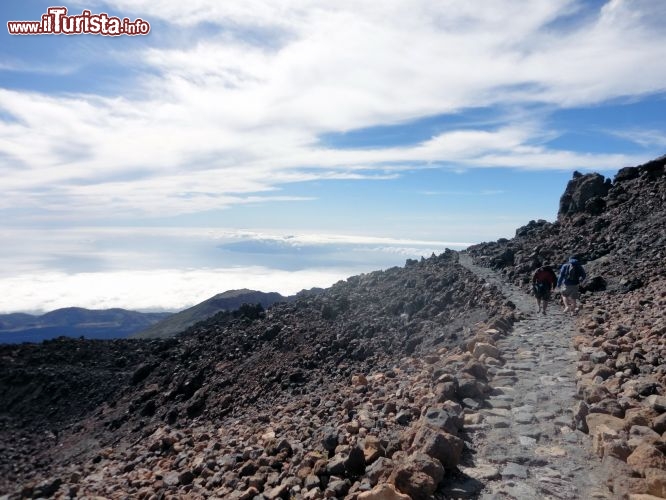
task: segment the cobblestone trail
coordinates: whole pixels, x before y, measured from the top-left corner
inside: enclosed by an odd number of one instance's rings
[[[472,447],[475,451],[472,466],[460,468],[465,474],[486,484],[478,499],[577,499],[614,498],[606,487],[599,460],[591,454],[588,436],[573,429],[572,409],[576,401],[575,368],[577,354],[570,342],[575,331],[572,319],[564,314],[560,304],[550,303],[547,316],[538,313],[534,298],[515,287],[502,281],[494,271],[473,265],[468,255],[461,253],[459,263],[498,287],[526,318],[516,323],[510,335],[498,341],[497,346],[502,352],[506,364],[493,370],[491,384],[493,391],[478,415],[479,423],[466,426],[472,440]]]

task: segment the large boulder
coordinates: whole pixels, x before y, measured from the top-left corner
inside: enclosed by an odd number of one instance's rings
[[[560,199],[560,204],[558,213],[558,217],[567,216],[587,211],[594,214],[599,214],[603,209],[602,197],[606,197],[611,186],[611,182],[598,173],[587,174],[583,175],[578,172],[574,172],[573,179],[569,181],[564,193]]]
[[[424,426],[416,434],[413,445],[414,449],[418,450],[438,460],[446,469],[451,469],[457,466],[460,462],[461,455],[463,450],[464,442],[459,438],[453,435]]]

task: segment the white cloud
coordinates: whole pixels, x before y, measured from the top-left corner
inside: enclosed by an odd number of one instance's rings
[[[469,246],[470,242],[445,241],[429,239],[399,238],[368,234],[345,234],[308,231],[253,230],[211,227],[80,227],[48,229],[14,228],[0,229],[0,237],[4,243],[0,248],[0,258],[6,265],[0,273],[0,278],[28,270],[49,271],[49,259],[62,258],[85,261],[93,258],[103,262],[102,267],[117,270],[170,267],[179,262],[189,262],[184,256],[192,252],[211,251],[223,244],[243,242],[270,242],[276,245],[294,247],[341,247],[352,250],[356,248],[422,248],[416,255],[421,255],[425,248],[430,254],[433,248],[462,248]]]
[[[618,131],[609,130],[607,133],[635,143],[648,148],[666,148],[666,134],[664,131],[653,129],[642,129],[636,128],[634,129]]]
[[[86,94],[53,96],[16,90],[0,90],[0,113],[13,119],[0,121],[0,172],[3,176],[3,207],[40,207],[82,215],[121,214],[189,213],[259,200],[293,200],[274,193],[284,183],[321,179],[380,178],[385,168],[414,168],[413,162],[438,162],[458,169],[478,166],[541,169],[600,169],[638,163],[648,158],[614,154],[587,154],[554,150],[541,144],[545,131],[538,118],[525,123],[508,123],[491,130],[453,130],[412,146],[349,151],[325,147],[318,142],[320,133],[346,131],[374,125],[400,123],[423,116],[459,111],[469,106],[540,103],[561,107],[596,104],[615,97],[643,95],[666,90],[666,34],[663,30],[664,8],[659,2],[610,1],[600,12],[568,27],[554,28],[552,23],[562,16],[573,16],[582,4],[571,0],[507,1],[480,6],[464,1],[388,1],[378,8],[375,2],[271,1],[147,1],[112,0],[85,4],[85,8],[104,7],[193,29],[203,21],[225,27],[224,33],[183,47],[158,47],[126,53],[125,62],[135,68],[144,63],[146,71],[126,97],[104,97]]]
[[[291,294],[305,288],[329,286],[340,279],[388,265],[402,264],[404,259],[441,252],[445,247],[460,248],[468,246],[466,242],[448,242],[347,234],[297,233],[285,234],[272,231],[257,231],[211,228],[84,228],[61,230],[5,229],[0,234],[5,244],[0,249],[0,259],[6,264],[0,276],[0,313],[19,311],[46,311],[75,305],[94,309],[121,307],[138,310],[159,309],[177,310],[190,306],[228,289],[247,288]],[[300,250],[299,257],[303,269],[290,270],[258,265],[227,265],[207,266],[197,262],[197,268],[182,268],[184,263],[193,262],[186,256],[211,252],[210,262],[221,262],[221,245],[234,242],[260,242],[279,254],[284,246]],[[318,248],[330,255],[341,253],[351,256],[347,262],[321,267],[316,261]],[[25,241],[32,241],[32,246],[25,246]]]
[[[323,270],[284,271],[257,266],[246,267],[190,270],[164,269],[137,271],[114,271],[87,273],[69,273],[52,272],[33,274],[20,274],[0,281],[0,313],[21,311],[42,312],[75,305],[92,309],[101,309],[120,307],[136,310],[179,310],[200,302],[218,293],[232,289],[247,288],[265,291],[277,291],[285,295],[296,293],[302,289],[316,286],[325,287],[349,276],[352,270],[337,269]]]

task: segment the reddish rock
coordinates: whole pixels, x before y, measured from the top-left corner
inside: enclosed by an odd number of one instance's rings
[[[643,473],[647,468],[666,469],[666,458],[662,452],[654,446],[650,444],[645,443],[638,446],[627,459],[627,464],[631,466],[636,472]]]
[[[440,462],[425,454],[421,453],[417,453],[396,467],[389,480],[400,491],[408,495],[415,500],[423,500],[430,499],[444,476],[444,469]]]
[[[453,435],[424,426],[417,432],[412,445],[413,449],[419,450],[433,458],[437,459],[445,468],[450,469],[455,467],[459,464],[464,444],[461,439]]]
[[[377,486],[370,491],[361,493],[357,496],[357,500],[412,500],[410,496],[400,492],[392,485],[384,483]]]

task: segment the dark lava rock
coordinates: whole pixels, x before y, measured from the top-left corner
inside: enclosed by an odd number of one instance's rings
[[[349,455],[344,463],[347,473],[351,476],[359,476],[364,474],[366,466],[364,454],[363,450],[358,446],[351,449]]]
[[[607,195],[611,185],[610,179],[606,180],[602,175],[594,173],[583,175],[574,171],[573,179],[568,184],[560,200],[560,206],[558,215],[570,215],[588,210],[588,211],[600,213],[603,209],[604,202],[603,197]],[[590,206],[586,206],[589,202]]]

